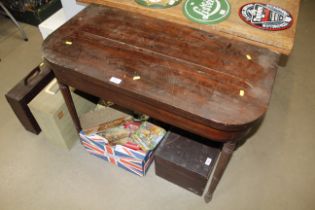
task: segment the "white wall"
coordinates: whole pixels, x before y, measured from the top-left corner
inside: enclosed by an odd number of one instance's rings
[[[53,32],[71,18],[79,12],[86,7],[86,5],[81,3],[78,3],[74,0],[61,0],[63,7],[62,9],[61,9],[46,20],[39,25],[39,29],[43,37],[45,40],[47,36]]]
[[[86,7],[86,5],[81,3],[79,3],[74,0],[61,0],[64,10],[65,14],[67,19],[69,19],[75,15],[79,12]]]

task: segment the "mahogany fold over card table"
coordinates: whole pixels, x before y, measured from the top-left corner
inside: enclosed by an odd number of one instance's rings
[[[276,73],[279,54],[269,50],[200,30],[126,10],[104,6],[90,5],[60,28],[45,40],[43,46],[44,59],[53,71],[57,79],[78,133],[81,127],[69,90],[69,86],[110,101],[121,106],[150,116],[156,119],[215,141],[222,142],[223,147],[208,190],[205,196],[205,201],[210,201],[213,193],[228,163],[238,141],[246,136],[263,117],[267,110]]]

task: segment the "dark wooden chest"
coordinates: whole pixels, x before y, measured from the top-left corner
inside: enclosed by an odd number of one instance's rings
[[[208,146],[202,142],[191,139],[191,136],[170,132],[167,137],[158,148],[155,154],[155,170],[157,175],[190,191],[198,195],[202,195],[206,186],[212,170],[220,151],[218,145],[210,146],[208,141]]]
[[[31,112],[28,106],[28,103],[48,84],[54,77],[53,72],[47,67],[44,65],[41,67],[37,67],[34,69],[24,78],[6,94],[6,98],[17,117],[20,121],[26,130],[36,134],[40,133],[41,129]]]

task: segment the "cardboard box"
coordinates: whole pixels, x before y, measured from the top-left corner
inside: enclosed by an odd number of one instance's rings
[[[127,144],[118,144],[113,145],[108,139],[107,135],[101,135],[100,127],[107,127],[103,124],[99,124],[96,128],[95,125],[95,120],[100,120],[100,116],[104,116],[103,121],[107,121],[109,124],[113,122],[117,121],[117,117],[125,119],[131,118],[125,114],[108,107],[103,110],[91,112],[82,117],[81,119],[83,127],[83,131],[80,132],[81,143],[88,152],[93,155],[109,162],[134,174],[141,176],[145,175],[153,159],[153,150],[148,150],[144,151],[139,148],[135,149],[130,148]],[[157,135],[152,134],[152,138],[156,145],[160,142],[165,134],[165,130],[148,122],[144,122],[140,125],[148,128],[151,126],[155,128]],[[132,135],[138,135],[139,130],[132,132]],[[105,132],[109,131],[109,129],[104,129]],[[89,125],[88,120],[92,126],[87,126]],[[115,129],[118,127],[114,127],[110,129]],[[129,139],[129,135],[125,138]]]
[[[61,148],[70,149],[73,145],[78,139],[78,134],[74,127],[71,117],[63,98],[58,85],[55,79],[50,83],[36,96],[29,104],[30,109],[41,128],[46,138],[53,144]],[[75,93],[71,93],[77,111],[79,116],[95,108],[95,104],[84,98]]]

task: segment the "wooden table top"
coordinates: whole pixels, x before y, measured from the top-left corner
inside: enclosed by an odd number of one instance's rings
[[[284,54],[289,55],[292,50],[294,43],[297,22],[300,4],[300,0],[261,0],[256,2],[276,5],[290,12],[294,20],[293,25],[288,29],[281,31],[266,31],[252,27],[241,20],[238,14],[240,7],[251,2],[247,0],[228,0],[231,6],[231,14],[228,19],[218,24],[212,25],[207,25],[195,23],[186,18],[183,13],[183,5],[185,0],[179,5],[166,9],[154,9],[146,8],[138,4],[133,0],[77,0],[86,3],[96,3],[140,13],[152,17],[165,20],[192,27],[229,38],[235,39],[266,48],[270,49],[273,51]]]
[[[246,127],[264,115],[267,109],[276,72],[278,59],[278,55],[266,49],[260,48],[209,34],[205,32],[154,18],[147,17],[147,24],[143,24],[143,15],[113,8],[91,5],[56,31],[44,41],[43,50],[45,59],[56,69],[62,69],[67,74],[77,75],[81,82],[92,81],[104,85],[108,88],[147,102],[166,110],[171,111],[186,118],[200,122],[218,129],[235,130]]]

